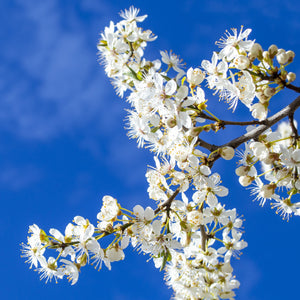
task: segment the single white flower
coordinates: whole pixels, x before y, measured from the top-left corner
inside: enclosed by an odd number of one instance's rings
[[[120,16],[124,19],[129,23],[133,21],[139,22],[143,22],[147,16],[148,15],[138,16],[140,9],[135,8],[134,6],[130,6],[130,7],[127,11],[125,8],[125,10],[120,12]]]
[[[225,57],[228,61],[230,61],[239,55],[239,52],[246,51],[250,51],[251,48],[254,43],[254,41],[250,40],[248,40],[248,36],[251,32],[251,29],[247,29],[243,32],[243,27],[242,25],[239,33],[238,33],[236,28],[231,29],[233,34],[232,34],[228,31],[225,32],[225,37],[222,37],[219,42],[215,43],[221,48],[223,48],[220,53],[219,56],[221,58]]]
[[[110,261],[111,262],[122,260],[125,258],[125,255],[122,249],[116,245],[115,246],[106,250],[106,256]]]
[[[97,219],[99,219],[101,221],[105,221],[109,222],[110,221],[114,221],[117,217],[118,213],[119,215],[120,209],[119,204],[118,204],[116,199],[110,196],[104,196],[102,200],[103,204],[101,208],[101,210],[97,215]]]
[[[79,273],[79,269],[78,265],[72,262],[65,259],[61,259],[60,261],[64,264],[62,268],[63,275],[66,275],[68,279],[71,283],[71,285],[73,285],[78,281]]]
[[[190,84],[192,88],[198,85],[203,81],[205,77],[205,73],[198,68],[193,69],[192,67],[188,69],[187,74],[187,80]]]

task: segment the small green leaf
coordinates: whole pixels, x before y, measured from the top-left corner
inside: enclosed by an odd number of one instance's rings
[[[171,254],[167,248],[166,251],[161,252],[160,255],[163,256],[163,260],[160,270],[161,271],[163,270],[165,266],[168,261],[171,261],[172,257]]]
[[[107,41],[103,40],[101,40],[98,45],[98,46],[105,47],[107,46]]]
[[[130,67],[127,65],[127,66],[130,71],[130,73],[127,73],[127,75],[139,81],[143,80],[142,79],[142,75],[140,71],[137,73]]]

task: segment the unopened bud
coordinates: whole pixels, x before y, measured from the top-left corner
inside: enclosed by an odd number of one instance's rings
[[[272,183],[274,184],[268,184],[261,187],[260,192],[261,196],[265,198],[271,198],[272,194],[273,195],[276,188],[276,184]]]
[[[287,78],[288,82],[292,82],[295,81],[296,77],[296,74],[292,72],[290,72],[287,74]]]
[[[289,57],[286,52],[282,52],[278,54],[277,53],[276,58],[279,64],[283,65],[287,63],[289,58]]]
[[[295,56],[295,55],[294,51],[289,50],[289,51],[286,52],[286,54],[288,57],[288,63],[292,62]]]
[[[243,176],[247,175],[249,171],[249,167],[247,166],[242,166],[238,167],[235,171],[236,175],[239,176]]]
[[[277,54],[278,55],[282,53],[283,53],[287,52],[283,49],[282,48],[278,49]]]
[[[125,256],[123,250],[116,245],[114,247],[107,249],[106,254],[107,257],[111,262],[123,260]]]
[[[263,50],[260,44],[256,43],[255,42],[251,48],[250,53],[250,55],[253,57],[261,59],[262,58],[262,54]]]
[[[250,185],[254,179],[255,178],[245,175],[247,176],[243,176],[239,177],[239,181],[241,185],[245,187]]]
[[[273,59],[277,53],[278,52],[278,48],[277,46],[273,44],[273,45],[270,46],[268,50],[270,58]]]
[[[234,149],[231,147],[225,146],[227,147],[224,147],[220,149],[220,153],[221,157],[225,159],[226,160],[231,160],[234,156]]]
[[[276,89],[271,87],[267,87],[264,91],[264,95],[269,98],[271,97],[275,94],[276,90]]]
[[[204,79],[205,77],[205,73],[198,68],[192,69],[194,68],[189,68],[189,70],[187,72],[187,80],[190,84],[192,86],[196,86],[200,84]]]
[[[255,104],[251,106],[250,111],[252,112],[252,116],[257,119],[261,121],[265,119],[267,116],[268,111],[267,108],[268,104],[267,102],[263,103],[258,102],[260,103],[255,103]]]

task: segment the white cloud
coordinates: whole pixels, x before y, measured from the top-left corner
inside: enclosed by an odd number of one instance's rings
[[[14,132],[23,137],[45,139],[66,132],[72,132],[75,128],[98,130],[102,128],[104,123],[98,118],[107,106],[108,90],[112,89],[104,75],[102,67],[97,64],[96,47],[98,32],[94,32],[95,35],[92,40],[90,31],[94,30],[94,23],[85,21],[86,14],[97,14],[98,18],[97,28],[104,28],[105,25],[100,17],[106,14],[109,9],[109,5],[102,5],[90,6],[86,3],[76,11],[74,6],[63,4],[59,1],[19,1],[19,7],[15,8],[18,12],[12,21],[11,30],[5,37],[6,45],[2,50],[3,61],[0,71],[1,75],[0,88],[1,95],[0,112],[0,121],[1,127]],[[115,106],[112,111],[121,109],[117,102],[110,105]],[[104,113],[103,119],[108,117]]]
[[[261,276],[261,270],[260,270],[255,262],[245,257],[242,257],[239,261],[235,261],[233,265],[234,269],[235,269],[235,273],[237,273],[237,279],[240,281],[241,285],[238,291],[237,290],[238,297],[239,299],[248,300],[260,300],[253,296],[254,295],[255,295],[256,288],[260,280]]]
[[[18,190],[26,188],[37,182],[41,179],[42,175],[40,170],[36,167],[31,165],[27,165],[25,166],[10,166],[2,168],[0,174],[0,184],[2,185],[2,189]]]

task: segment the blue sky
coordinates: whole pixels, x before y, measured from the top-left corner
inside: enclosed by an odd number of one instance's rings
[[[63,230],[75,215],[81,215],[96,223],[96,215],[100,208],[102,197],[107,194],[114,196],[126,207],[131,208],[136,204],[153,205],[147,198],[147,185],[144,175],[148,165],[153,165],[153,158],[147,151],[136,147],[136,142],[127,138],[124,123],[126,103],[116,96],[98,61],[96,45],[101,32],[111,19],[117,22],[119,11],[133,4],[141,9],[141,13],[149,16],[144,25],[158,35],[158,39],[149,45],[147,53],[151,58],[158,57],[159,50],[174,50],[189,66],[198,67],[203,59],[209,59],[216,48],[214,44],[223,34],[225,30],[242,25],[253,29],[251,36],[266,48],[273,43],[284,49],[296,51],[296,58],[290,69],[300,76],[300,44],[299,40],[300,24],[300,3],[296,1],[263,0],[242,2],[237,0],[183,1],[120,1],[86,0],[82,1],[36,0],[0,0],[0,139],[0,197],[2,204],[0,223],[0,237],[3,244],[0,251],[2,260],[0,277],[1,299],[81,299],[128,300],[169,299],[172,293],[163,283],[163,277],[145,257],[127,249],[125,261],[114,263],[111,272],[104,268],[99,272],[88,266],[82,269],[78,283],[71,287],[66,280],[57,284],[40,281],[37,273],[32,271],[20,256],[20,243],[26,241],[28,226],[35,223],[47,231],[52,227]],[[223,183],[232,191],[225,204],[229,207],[235,207],[245,218],[245,238],[249,245],[239,261],[234,261],[235,273],[242,284],[236,298],[243,300],[269,300],[297,298],[300,264],[297,256],[300,245],[299,232],[300,218],[293,217],[289,222],[283,221],[267,205],[262,208],[250,199],[248,191],[241,188],[233,171],[234,162],[219,162],[214,167],[223,177]],[[249,117],[240,105],[235,115],[226,111],[226,106],[215,101],[212,111],[241,120]],[[273,100],[275,111],[297,96],[292,92],[284,92]],[[230,137],[225,134],[213,137],[215,143],[220,144]],[[239,134],[231,131],[234,137]]]

